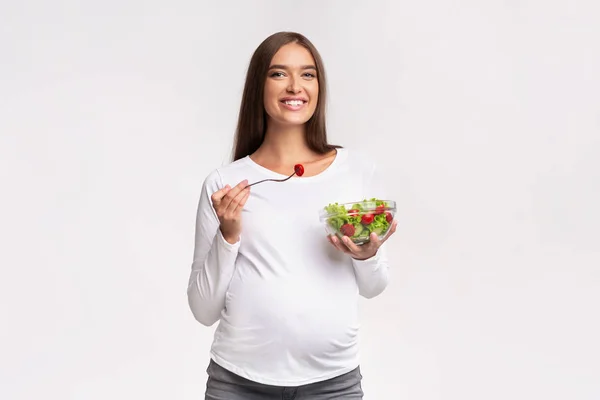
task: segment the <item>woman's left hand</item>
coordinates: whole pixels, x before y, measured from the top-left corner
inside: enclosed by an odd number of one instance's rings
[[[380,246],[393,235],[396,230],[397,225],[397,221],[393,221],[392,225],[388,234],[384,240],[380,240],[375,233],[371,233],[369,243],[362,245],[355,245],[347,236],[343,236],[342,239],[334,235],[328,235],[329,242],[338,250],[350,255],[353,258],[359,260],[365,260],[375,256]]]

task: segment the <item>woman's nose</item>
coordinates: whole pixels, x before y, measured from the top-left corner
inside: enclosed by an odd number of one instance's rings
[[[288,87],[287,90],[292,93],[297,93],[302,89],[297,84],[296,80],[292,78],[291,80],[290,78],[290,82]]]

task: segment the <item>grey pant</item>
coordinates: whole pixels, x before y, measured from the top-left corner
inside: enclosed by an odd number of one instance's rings
[[[296,387],[287,387],[266,385],[248,380],[233,373],[218,365],[211,359],[207,369],[208,377],[205,400],[360,400],[364,397],[361,385],[362,376],[359,367],[343,375],[323,381]]]

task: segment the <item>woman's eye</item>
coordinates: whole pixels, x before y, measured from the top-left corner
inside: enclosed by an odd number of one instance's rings
[[[315,74],[311,73],[305,73],[304,76],[310,78],[315,78]]]
[[[283,75],[283,73],[281,72],[274,72],[269,76],[274,77],[282,77]]]

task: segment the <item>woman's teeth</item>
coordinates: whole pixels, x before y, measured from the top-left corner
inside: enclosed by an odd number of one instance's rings
[[[294,106],[298,106],[303,104],[304,102],[300,100],[291,100],[289,101],[285,101],[284,103],[288,105]]]

